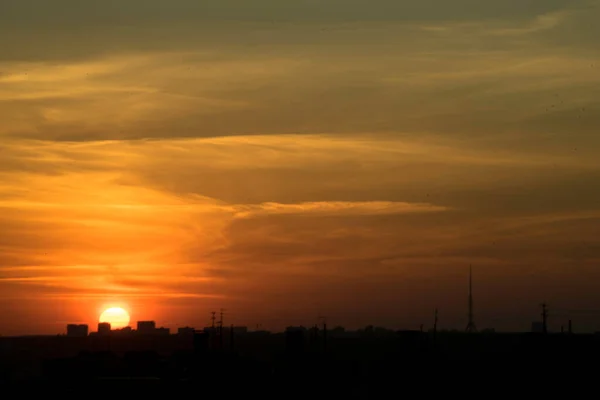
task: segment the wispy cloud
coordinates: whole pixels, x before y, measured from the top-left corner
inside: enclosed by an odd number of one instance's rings
[[[564,23],[566,19],[573,15],[575,11],[569,10],[562,10],[555,12],[549,13],[536,16],[527,26],[523,27],[513,28],[495,29],[490,31],[490,34],[495,35],[524,35],[542,32],[546,30],[554,29]]]
[[[280,22],[270,27],[253,26],[251,33],[260,45],[252,53],[231,45],[123,51],[99,54],[93,58],[68,60],[61,63],[42,60],[33,62],[5,62],[0,66],[1,136],[30,137],[47,140],[86,140],[196,137],[305,133],[335,133],[339,134],[409,132],[425,136],[432,132],[472,135],[484,129],[489,137],[499,138],[520,125],[520,142],[526,133],[528,142],[537,141],[533,134],[546,129],[542,124],[522,124],[551,107],[550,92],[561,92],[560,110],[575,109],[592,105],[597,97],[590,85],[598,84],[598,77],[591,65],[599,57],[595,51],[546,42],[545,36],[566,30],[591,11],[579,7],[554,4],[510,16],[499,15],[519,5],[495,11],[496,19],[413,19],[400,24],[369,23],[364,31],[348,29],[338,34],[327,34],[317,25],[287,25]],[[302,43],[317,41],[323,45],[307,46]]]
[[[268,215],[301,215],[306,214],[329,215],[379,215],[403,213],[437,212],[447,210],[447,207],[431,205],[432,204],[416,204],[401,202],[371,201],[370,202],[311,202],[295,204],[267,203],[252,205],[232,206],[235,212],[235,216],[239,218],[245,218]]]
[[[600,201],[598,149],[600,64],[597,43],[598,2],[558,0],[485,2],[428,0],[410,3],[387,0],[302,2],[289,7],[265,0],[263,8],[236,0],[222,0],[208,11],[190,0],[177,0],[166,9],[135,0],[64,7],[42,0],[36,8],[15,4],[0,16],[0,273],[0,302],[18,315],[66,320],[57,310],[68,310],[73,317],[125,298],[142,318],[194,319],[202,325],[204,310],[233,307],[250,320],[260,319],[256,309],[289,311],[292,303],[324,305],[341,314],[348,308],[368,310],[376,304],[395,322],[404,303],[413,306],[416,288],[435,281],[437,293],[447,299],[460,298],[446,282],[470,261],[487,270],[481,274],[497,291],[501,282],[530,282],[521,296],[543,296],[532,275],[546,266],[557,280],[578,269],[593,277],[599,252],[597,220]],[[108,26],[102,15],[118,15],[126,27]],[[50,310],[40,317],[35,301],[46,300]],[[422,299],[424,309],[441,299]],[[60,13],[62,25],[49,24]]]
[[[52,269],[53,275],[29,275],[32,270],[9,270],[2,268],[0,272],[4,275],[15,275],[0,277],[0,285],[18,285],[22,286],[21,290],[30,291],[29,297],[56,299],[57,298],[106,298],[112,296],[127,298],[144,298],[153,296],[159,298],[225,298],[223,294],[213,292],[214,288],[219,282],[220,278],[200,276],[185,276],[171,275],[167,277],[162,274],[154,276],[141,274],[121,267],[119,275],[109,274],[107,270],[83,273],[75,273],[71,270],[56,266]],[[8,296],[12,298],[16,295],[9,290]],[[26,271],[29,276],[23,276]]]

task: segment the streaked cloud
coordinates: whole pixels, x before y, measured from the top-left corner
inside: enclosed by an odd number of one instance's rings
[[[0,7],[0,288],[0,305],[10,313],[52,325],[67,318],[94,322],[94,312],[108,304],[126,302],[134,317],[201,326],[209,309],[231,308],[241,323],[297,324],[321,312],[339,317],[339,324],[366,324],[372,308],[380,310],[382,324],[413,323],[428,317],[432,309],[444,303],[447,322],[462,324],[464,300],[463,273],[467,264],[476,264],[486,306],[477,316],[491,324],[498,313],[519,312],[520,324],[530,324],[523,305],[544,299],[560,304],[600,302],[589,283],[597,280],[599,206],[600,52],[597,45],[599,1],[442,1],[340,0],[287,2],[226,0],[198,2],[179,0],[169,2],[129,0],[85,4],[69,0],[20,2],[7,0]],[[53,310],[38,316],[39,298]],[[8,319],[0,319],[0,334]],[[285,322],[293,309],[295,319]]]
[[[373,201],[371,202],[309,202],[297,204],[264,203],[256,206],[248,206],[234,207],[236,217],[247,218],[259,215],[282,214],[303,215],[301,214],[313,213],[325,215],[380,215],[400,213],[443,211],[447,208],[425,204],[416,204],[396,202]]]

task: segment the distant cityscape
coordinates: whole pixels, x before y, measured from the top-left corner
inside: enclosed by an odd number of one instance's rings
[[[208,326],[198,328],[189,326],[177,327],[175,333],[151,320],[138,320],[132,328],[126,311],[117,307],[108,309],[103,313],[95,331],[91,331],[88,324],[70,323],[62,333],[51,335],[0,337],[0,383],[28,381],[69,384],[74,380],[112,382],[141,379],[138,388],[147,388],[148,379],[173,383],[177,387],[185,382],[200,384],[206,382],[244,382],[245,387],[254,387],[258,390],[296,387],[300,381],[307,392],[327,388],[333,393],[373,392],[381,389],[381,378],[386,376],[385,385],[393,385],[397,376],[420,377],[424,368],[431,374],[444,375],[443,364],[448,371],[458,362],[466,361],[478,366],[496,367],[505,364],[532,367],[552,373],[552,365],[572,365],[581,360],[594,360],[600,357],[600,334],[575,333],[571,321],[557,333],[548,331],[548,305],[541,304],[540,320],[532,322],[530,332],[499,333],[492,329],[477,329],[473,311],[472,280],[470,275],[466,326],[460,330],[446,330],[438,328],[438,313],[435,309],[432,327],[412,330],[396,330],[370,325],[358,330],[348,330],[340,326],[329,327],[327,318],[320,316],[312,326],[289,326],[280,333],[234,325],[225,326],[223,312],[212,312]],[[114,311],[116,329],[106,320],[105,312]]]
[[[110,323],[99,323],[96,331],[90,331],[88,324],[68,324],[66,328],[66,336],[70,337],[105,336],[134,336],[138,335],[151,336],[157,336],[174,335],[187,336],[199,333],[214,334],[218,334],[221,332],[229,334],[231,332],[236,335],[251,334],[264,334],[279,333],[266,330],[251,330],[245,326],[207,327],[199,329],[192,327],[179,327],[176,332],[171,332],[171,328],[157,327],[155,321],[137,321],[137,328],[135,329],[129,326],[124,328],[112,329]],[[456,329],[439,329],[431,328],[426,331],[422,329],[418,330],[397,330],[381,327],[369,325],[362,329],[354,330],[347,330],[343,327],[337,326],[328,330],[330,334],[338,336],[358,336],[362,334],[368,334],[377,336],[382,335],[386,335],[404,331],[412,331],[426,333],[431,333],[435,331],[457,333],[464,332]],[[312,329],[318,329],[327,330],[326,324],[321,327],[316,325],[312,327],[298,326],[291,326],[286,328],[284,332],[295,331],[303,331],[307,332]],[[531,327],[530,333],[544,333],[546,330],[544,323],[540,321],[533,321]],[[497,333],[493,328],[487,328],[480,331],[466,333],[479,333],[486,334]],[[561,329],[561,333],[573,333],[571,324],[569,322],[568,329]]]
[[[563,332],[549,332],[544,320],[532,323],[531,332],[513,333],[500,333],[490,329],[438,330],[436,322],[431,329],[395,330],[373,326],[351,331],[339,326],[330,328],[325,320],[311,326],[290,326],[280,333],[234,325],[224,326],[221,321],[202,328],[183,326],[174,332],[149,320],[141,320],[130,326],[114,329],[106,322],[99,322],[96,330],[91,332],[87,324],[67,324],[66,332],[56,335],[0,337],[0,382],[21,382],[29,380],[50,385],[69,384],[72,380],[120,384],[123,379],[136,383],[140,390],[147,388],[148,380],[172,383],[175,389],[186,383],[202,384],[208,382],[242,382],[243,387],[282,389],[306,381],[305,391],[326,389],[338,394],[341,389],[350,396],[355,389],[370,392],[379,390],[382,377],[386,377],[385,385],[392,385],[394,375],[419,378],[425,368],[428,375],[437,374],[441,377],[456,362],[467,362],[490,368],[508,364],[552,372],[551,365],[570,365],[580,360],[600,358],[600,334],[574,334],[571,323]]]
[[[96,331],[90,331],[88,324],[67,324],[65,335],[69,337],[106,336],[159,336],[172,335],[187,336],[202,333],[213,335],[232,333],[236,335],[253,334],[263,334],[279,333],[266,330],[251,330],[246,326],[240,326],[206,327],[199,329],[192,327],[178,327],[176,332],[171,332],[171,328],[157,327],[156,321],[137,321],[136,329],[129,326],[112,330],[110,323],[99,323]],[[326,330],[332,335],[339,336],[359,336],[364,334],[377,336],[393,334],[399,332],[413,332],[430,333],[437,332],[460,333],[474,333],[489,334],[496,333],[495,329],[488,328],[473,332],[463,331],[455,329],[437,329],[436,327],[424,330],[422,326],[420,330],[397,330],[370,325],[362,329],[348,330],[340,326],[328,329],[326,323],[321,326],[315,325],[311,327],[299,326],[289,326],[283,332],[295,331]],[[543,321],[534,321],[531,325],[530,333],[550,333]],[[571,320],[566,329],[562,328],[560,333],[573,333]]]
[[[134,335],[155,336],[171,335],[171,328],[157,327],[155,321],[137,321],[136,330],[128,326],[117,329],[112,329],[111,324],[107,322],[98,323],[97,331],[91,333],[87,324],[67,324],[66,335],[70,337],[107,336],[130,336]],[[269,331],[261,330],[250,331],[246,326],[232,326],[227,327],[223,325],[223,311],[221,310],[219,320],[217,320],[217,312],[211,312],[211,326],[198,329],[189,326],[177,328],[176,334],[180,336],[187,336],[202,333],[210,335],[222,335],[226,334],[241,335],[250,333],[257,334],[269,334]],[[468,321],[464,332],[471,333],[495,333],[494,328],[488,328],[478,331],[475,321],[473,291],[473,279],[472,268],[469,266],[468,300]],[[398,331],[381,327],[370,326],[354,331],[348,331],[339,325],[329,331],[330,335],[343,336],[359,336],[364,334],[377,336],[393,334]],[[544,302],[541,306],[540,320],[532,322],[530,332],[535,333],[549,333],[548,326],[548,305]],[[561,325],[561,333],[573,333],[572,321],[568,320],[567,327]],[[438,312],[436,308],[433,326],[427,332],[438,332]],[[284,331],[306,331],[310,328],[298,326],[296,327],[289,327]],[[322,330],[327,332],[327,325],[324,317],[319,317],[322,322]],[[460,330],[440,330],[440,332],[461,332]],[[318,325],[313,325],[312,330],[319,329]],[[419,331],[424,332],[424,326],[421,325]]]
[[[198,329],[187,326],[177,328],[177,332],[171,332],[171,328],[157,326],[155,321],[137,321],[135,330],[130,326],[114,329],[109,322],[99,322],[96,331],[90,331],[89,325],[73,323],[66,326],[66,336],[71,337],[104,336],[160,336],[171,335],[188,336],[201,333],[213,336],[218,335],[243,335],[247,334],[262,335],[272,333],[266,330],[261,330],[258,325],[254,331],[245,326],[224,326],[223,309],[218,315],[216,311],[211,312],[211,325]],[[418,331],[423,332],[450,332],[483,333],[487,334],[496,333],[495,329],[489,328],[478,330],[475,320],[473,290],[473,278],[472,267],[469,267],[467,312],[468,320],[464,331],[453,329],[438,329],[438,309],[435,310],[433,326],[426,331],[423,324]],[[353,337],[364,335],[384,336],[394,334],[397,330],[374,326],[367,326],[362,329],[351,331],[339,326],[328,330],[329,335]],[[548,327],[548,307],[547,303],[541,303],[540,320],[532,321],[530,331],[532,333],[550,333]],[[306,331],[319,329],[318,325],[322,325],[321,329],[327,332],[327,325],[325,317],[317,317],[322,322],[309,328],[302,326],[291,326],[286,328],[284,332],[293,331]],[[574,333],[572,320],[568,319],[566,326],[561,324],[560,333]]]

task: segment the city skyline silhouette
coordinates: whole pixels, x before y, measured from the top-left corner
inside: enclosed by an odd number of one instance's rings
[[[461,395],[546,395],[576,396],[593,381],[583,378],[600,354],[600,29],[600,0],[130,0],[87,2],[72,0],[0,0],[0,387],[11,386],[6,393],[42,388],[45,395],[79,390],[79,395],[125,396],[127,385],[136,396],[165,395],[362,398],[402,397],[413,393],[450,396],[461,386]]]
[[[199,324],[200,328],[194,328],[188,323],[176,325],[172,323],[157,328],[155,319],[133,321],[126,308],[111,306],[103,310],[98,318],[96,331],[93,330],[94,326],[87,323],[74,321],[67,324],[67,336],[74,336],[78,337],[104,333],[123,334],[140,332],[140,324],[151,324],[150,330],[157,329],[167,335],[175,332],[186,331],[198,331],[228,328],[224,323],[225,309],[221,308],[219,312],[215,311],[210,311],[210,323]],[[514,330],[498,330],[492,326],[487,326],[482,331],[486,333],[502,332],[509,333],[526,332],[559,333],[573,333],[572,328],[573,319],[587,314],[589,319],[594,320],[599,313],[592,310],[573,310],[553,312],[552,323],[549,319],[548,304],[544,302],[539,304],[541,310],[537,318],[533,318],[528,329]],[[418,330],[425,332],[437,331],[444,332],[455,332],[478,333],[474,312],[473,277],[473,268],[471,264],[468,269],[468,285],[466,327],[463,331],[455,326],[444,326],[439,323],[440,308],[436,308],[433,312],[433,320],[420,323]],[[292,319],[287,319],[288,323],[279,327],[268,329],[261,323],[251,326],[240,324],[234,325],[247,331],[281,333],[293,325],[307,330],[312,326],[316,326],[327,320],[331,321],[331,317],[317,315],[312,322],[290,323]],[[378,329],[391,332],[399,330],[416,330],[415,326],[409,327],[390,327],[371,323],[361,327],[352,326],[348,331],[360,332],[366,329]],[[596,333],[600,331],[580,329],[579,333]],[[335,329],[347,330],[342,324],[336,324]],[[27,331],[14,336],[28,336]],[[55,333],[45,333],[40,336],[52,335]]]

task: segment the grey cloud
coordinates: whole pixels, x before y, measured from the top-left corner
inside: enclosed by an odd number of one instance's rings
[[[463,285],[466,281],[459,274],[474,262],[478,271],[477,290],[491,290],[489,297],[481,292],[477,294],[482,308],[478,315],[483,319],[492,318],[498,312],[512,313],[523,306],[524,299],[548,296],[563,304],[568,296],[573,301],[585,301],[587,295],[574,293],[572,288],[578,275],[598,276],[594,266],[600,257],[597,217],[566,216],[563,220],[524,224],[522,218],[487,218],[471,219],[462,212],[435,215],[380,217],[365,219],[321,219],[317,222],[309,218],[298,220],[287,217],[272,217],[257,222],[249,220],[236,222],[228,230],[230,246],[216,252],[196,255],[223,270],[234,271],[245,282],[267,280],[262,292],[266,298],[276,297],[276,289],[269,286],[270,278],[277,281],[279,290],[301,296],[304,280],[338,289],[341,293],[328,296],[329,306],[335,308],[333,298],[343,297],[342,292],[357,294],[354,288],[362,283],[366,295],[373,288],[367,282],[383,280],[408,296],[414,296],[415,287],[429,282],[434,286],[426,290],[440,296],[436,301],[453,297],[454,284]],[[556,284],[561,281],[572,281],[570,290]],[[450,313],[463,306],[445,303]],[[505,292],[510,290],[515,301],[507,300]],[[400,304],[397,296],[392,296],[395,304]],[[483,307],[481,303],[490,301],[489,306]],[[346,235],[341,234],[344,227],[348,228]]]
[[[342,199],[354,201],[365,201],[380,199],[418,203],[427,202],[449,207],[498,214],[522,214],[560,210],[595,209],[600,202],[600,191],[594,183],[600,178],[598,169],[565,168],[561,163],[536,166],[503,165],[491,166],[472,164],[457,165],[450,162],[438,162],[424,160],[392,163],[366,168],[359,162],[354,163],[335,162],[324,168],[296,168],[230,169],[225,173],[217,169],[174,170],[166,165],[140,171],[143,183],[178,193],[199,193],[233,203],[257,203],[272,201],[298,203],[298,202]]]
[[[345,274],[403,276],[432,275],[431,269],[442,264],[450,268],[475,262],[480,266],[513,268],[515,263],[529,264],[519,273],[539,271],[571,265],[581,271],[592,268],[600,257],[597,224],[598,217],[582,219],[576,217],[560,222],[510,228],[505,224],[519,219],[507,219],[503,222],[490,220],[477,224],[462,222],[459,214],[446,219],[420,218],[418,227],[398,217],[390,221],[374,220],[364,221],[355,225],[363,228],[368,227],[373,230],[370,236],[349,236],[338,239],[327,238],[326,231],[348,225],[349,221],[339,221],[335,224],[321,226],[321,234],[307,230],[307,225],[301,226],[296,240],[273,240],[268,238],[287,234],[291,221],[280,220],[278,226],[271,225],[270,234],[252,239],[243,236],[242,226],[231,227],[240,234],[231,234],[232,246],[229,250],[238,256],[228,261],[228,265],[249,265],[255,273],[269,271],[269,266],[278,266],[283,271],[293,272],[297,269],[316,276]],[[306,233],[318,239],[310,243],[300,238]],[[387,259],[396,259],[395,266],[383,267]],[[426,262],[414,263],[415,257],[419,257]],[[219,258],[213,253],[211,260],[218,262]]]
[[[558,26],[554,29],[544,32],[539,32],[533,35],[534,39],[539,41],[540,44],[551,44],[560,48],[581,49],[586,50],[587,54],[597,59],[599,55],[598,47],[593,45],[597,42],[598,32],[598,26],[596,22],[600,16],[600,3],[596,0],[591,0],[586,2],[581,2],[581,6],[576,18],[567,18]]]
[[[213,77],[216,87],[204,88],[211,77],[194,77],[173,69],[170,82],[154,86],[153,112],[140,115],[133,123],[122,123],[119,113],[131,107],[131,103],[111,107],[102,93],[24,100],[5,99],[1,105],[15,127],[8,135],[12,137],[67,141],[84,141],[182,137],[205,137],[264,134],[315,133],[323,132],[349,135],[359,132],[435,132],[459,138],[493,138],[486,146],[497,146],[503,141],[543,150],[568,143],[572,134],[565,131],[578,132],[580,147],[592,148],[597,145],[598,138],[588,134],[585,140],[580,133],[593,133],[597,126],[597,81],[592,70],[593,56],[578,49],[571,50],[537,41],[542,32],[507,38],[483,33],[495,30],[480,21],[463,28],[454,21],[441,21],[450,31],[439,33],[426,32],[413,37],[398,34],[403,28],[366,29],[367,33],[349,31],[336,40],[335,34],[324,37],[305,26],[288,28],[277,25],[276,34],[251,25],[239,29],[256,29],[257,36],[249,35],[263,44],[248,51],[220,46],[221,35],[199,35],[215,44],[195,47],[201,56],[181,58],[181,66],[209,70],[225,59],[232,64],[248,60],[268,67],[274,54],[285,60],[305,60],[297,66],[284,68],[264,80],[241,71],[229,73],[229,78]],[[70,119],[56,122],[44,114],[49,108],[84,112],[87,106],[94,123]],[[157,77],[134,69],[115,74],[118,83],[147,84]],[[184,112],[177,113],[165,106],[175,101],[174,94],[190,97]],[[565,103],[551,113],[543,111],[554,102],[554,92],[562,93]],[[541,1],[518,5],[539,14]],[[545,11],[553,11],[566,4],[544,2]],[[577,13],[560,22],[569,25],[586,14]],[[179,49],[178,39],[173,41],[164,48]],[[202,98],[221,104],[209,108]],[[576,110],[581,107],[589,109],[585,115],[577,115]],[[510,15],[513,3],[500,6]],[[106,40],[118,46],[127,40]],[[21,51],[24,46],[14,41],[15,51]],[[94,49],[99,42],[92,42],[83,48]],[[561,131],[552,138],[540,134]],[[145,43],[160,46],[150,37]],[[102,83],[91,78],[85,84]],[[152,12],[150,5],[139,13]],[[178,65],[178,59],[172,58],[171,65]],[[454,3],[457,12],[466,12]],[[224,106],[225,101],[237,106]]]
[[[79,58],[133,50],[152,51],[180,48],[218,48],[224,46],[243,46],[234,50],[247,52],[250,45],[253,52],[264,51],[264,45],[309,45],[314,48],[316,43],[345,44],[374,43],[391,45],[401,42],[421,42],[423,33],[407,30],[402,33],[382,35],[378,38],[369,38],[361,31],[361,24],[399,23],[421,25],[481,21],[499,20],[522,24],[540,15],[567,9],[579,9],[588,3],[583,0],[574,2],[566,0],[493,1],[481,2],[474,0],[442,1],[346,0],[280,2],[272,0],[248,2],[244,0],[214,0],[201,2],[182,0],[167,3],[136,0],[113,2],[82,3],[70,0],[47,2],[40,0],[34,1],[8,0],[3,2],[0,12],[0,32],[7,32],[0,37],[3,50],[0,60],[55,60]],[[341,41],[321,30],[333,24],[355,24],[349,30],[359,30],[358,34]],[[476,30],[461,40],[466,48],[473,49],[474,43],[480,42],[482,49],[490,49],[506,43],[489,37],[483,42]],[[448,35],[434,35],[429,44],[447,42]],[[306,29],[298,34],[288,28],[304,24]],[[591,28],[587,42],[591,44],[595,29]]]
[[[530,129],[532,128],[554,135],[561,134],[565,140],[561,143],[566,146],[571,144],[571,149],[576,149],[579,147],[584,152],[586,146],[598,139],[597,133],[600,131],[600,102],[589,101],[577,107],[562,108],[555,108],[553,104],[549,105],[544,113],[519,121],[523,127]],[[600,96],[600,83],[596,84],[591,84],[587,92],[592,95]],[[593,146],[597,149],[600,148],[600,140]],[[588,144],[583,146],[579,145],[580,141]],[[551,103],[558,103],[557,100]],[[552,141],[552,136],[548,138]]]
[[[23,119],[36,125],[36,130],[14,130],[11,136],[70,141],[186,137],[207,137],[241,135],[327,132],[347,135],[359,132],[385,132],[394,131],[417,132],[430,131],[462,137],[482,136],[483,131],[498,138],[519,135],[552,130],[586,130],[593,132],[596,126],[598,82],[585,56],[553,55],[551,51],[544,51],[536,58],[522,52],[470,55],[457,51],[451,54],[440,55],[454,71],[443,71],[434,58],[423,60],[414,54],[408,55],[404,65],[393,57],[383,57],[390,67],[368,63],[361,66],[347,67],[353,60],[345,56],[336,56],[332,61],[320,56],[282,76],[274,76],[256,87],[239,86],[232,90],[223,80],[223,88],[205,92],[202,79],[190,76],[178,78],[176,91],[190,97],[185,116],[176,115],[168,108],[157,107],[152,114],[141,116],[135,124],[124,125],[117,122],[120,110],[127,109],[129,103],[110,111],[114,117],[94,124],[75,122],[53,122],[44,118],[40,111],[48,107],[75,110],[92,104],[90,100],[66,99],[47,101],[33,100],[7,104],[8,109],[17,109]],[[168,104],[174,100],[162,86],[151,100]],[[222,105],[211,110],[198,98],[203,95]],[[503,57],[510,59],[498,66],[492,61]],[[398,82],[390,82],[390,75],[400,77]],[[256,79],[254,75],[248,75],[246,82]],[[244,106],[228,107],[225,102]],[[533,66],[519,70],[519,65]],[[550,141],[544,140],[541,145],[547,146]],[[393,66],[397,66],[398,72],[393,72]],[[564,61],[566,66],[556,66]]]
[[[306,21],[322,20],[327,21],[364,21],[465,20],[487,18],[523,18],[578,5],[585,5],[586,1],[552,0],[511,0],[482,2],[475,0],[457,0],[451,1],[429,0],[414,1],[410,0],[299,0],[284,3],[276,0],[257,0],[250,3],[243,0],[207,0],[200,3],[192,0],[177,0],[166,3],[161,0],[137,0],[105,1],[97,3],[82,3],[75,0],[56,0],[51,3],[42,1],[7,0],[3,2],[2,13],[7,20],[20,23],[31,21],[47,23],[100,24],[120,25],[140,21],[156,22],[161,20],[182,21],[230,20],[241,21],[268,21],[273,20]]]

